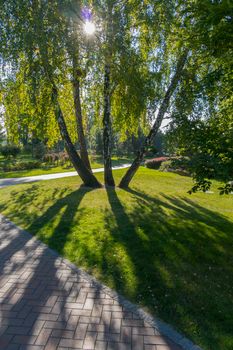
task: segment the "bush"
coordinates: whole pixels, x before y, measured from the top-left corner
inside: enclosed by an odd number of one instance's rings
[[[33,154],[36,159],[42,160],[46,152],[46,148],[44,144],[42,142],[35,144],[33,147]]]
[[[10,164],[3,167],[3,171],[7,172],[10,171],[14,171],[29,170],[39,168],[41,167],[41,162],[37,161],[31,161],[27,162],[21,162],[14,164]]]
[[[161,166],[159,168],[160,171],[167,172],[171,171],[171,162],[172,164],[171,160],[166,161],[162,162]]]
[[[173,172],[180,175],[186,176],[190,176],[190,159],[187,157],[174,157],[169,160],[162,163],[159,169],[160,171],[169,172]]]
[[[62,165],[63,165],[68,162],[70,162],[69,156],[68,155],[66,151],[61,152],[55,153],[56,152],[46,153],[43,157],[43,162],[47,163],[56,164],[58,165],[60,163]]]
[[[18,146],[14,145],[5,145],[7,146],[2,146],[0,150],[0,151],[3,156],[4,157],[8,159],[9,158],[12,156],[12,157],[16,157],[20,152],[20,148]]]
[[[170,159],[168,158],[170,157],[157,157],[159,158],[155,158],[147,160],[146,159],[145,165],[147,168],[154,169],[159,169],[162,163]]]
[[[158,151],[156,147],[152,146],[148,148],[147,151],[146,155],[149,157],[152,157],[156,155],[157,154],[158,156]]]

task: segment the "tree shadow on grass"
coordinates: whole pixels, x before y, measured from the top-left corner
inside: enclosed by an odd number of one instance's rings
[[[90,190],[83,188],[73,191],[66,189],[54,188],[42,202],[38,195],[42,188],[35,187],[25,194],[15,192],[12,198],[14,211],[21,209],[24,222],[28,222],[28,230],[32,233],[41,235],[46,243],[60,253],[75,257],[78,251],[79,257],[77,261],[127,297],[149,309],[153,314],[172,324],[206,349],[225,350],[233,349],[232,330],[233,299],[232,292],[233,268],[232,248],[233,244],[233,225],[227,218],[198,204],[186,197],[177,197],[160,194],[155,198],[139,190],[129,189],[127,198],[125,191],[108,188],[106,190],[110,207],[105,206],[101,213],[104,227],[100,226],[103,232],[99,232],[99,227],[93,221],[91,228],[80,221],[85,212],[84,208],[79,208],[84,195],[88,197]],[[30,218],[30,212],[24,209],[34,200],[39,210]],[[79,239],[80,228],[86,233],[86,240]],[[64,250],[67,242],[72,241],[68,254]],[[46,203],[49,199],[54,203],[50,207]],[[40,210],[46,205],[49,207],[40,214]],[[125,197],[132,205],[122,201]]]
[[[1,295],[0,306],[1,311],[0,342],[0,348],[21,347],[26,348],[32,344],[39,347],[47,345],[50,349],[56,349],[58,345],[63,346],[68,344],[72,348],[81,348],[86,334],[88,316],[95,312],[93,319],[97,318],[105,334],[109,332],[110,321],[108,315],[102,313],[102,306],[95,305],[93,309],[82,311],[82,306],[86,301],[99,300],[103,297],[100,289],[96,287],[92,289],[91,283],[85,280],[82,275],[71,269],[45,246],[41,245],[39,241],[31,238],[27,233],[14,230],[7,221],[1,224],[1,237],[5,243],[1,250],[0,265],[1,269],[0,288]],[[64,247],[67,241],[74,217],[83,198],[90,189],[81,188],[65,195],[63,190],[55,189],[51,194],[52,198],[56,197],[55,203],[33,221],[28,229],[32,233],[36,233],[56,218],[56,222],[51,235],[44,239],[49,246],[62,253]],[[25,194],[14,192],[14,207],[28,205],[32,200],[37,198],[39,189],[34,186]],[[89,345],[92,349],[96,340],[96,333],[94,328],[93,332],[88,334]],[[111,324],[113,334],[117,331],[117,325]]]
[[[147,194],[140,191],[127,190],[134,197],[135,204],[133,208],[127,208],[119,198],[116,189],[107,189],[108,197],[111,209],[106,215],[106,224],[110,229],[115,242],[115,252],[120,245],[131,266],[126,266],[122,258],[117,259],[115,286],[119,291],[133,300],[149,308],[152,312],[173,325],[197,342],[208,348],[223,349],[231,349],[233,345],[232,333],[233,295],[232,291],[233,271],[233,258],[232,254],[233,242],[233,224],[221,215],[199,205],[190,199],[174,197],[160,194],[159,198],[154,198]],[[130,273],[126,270],[130,268]]]

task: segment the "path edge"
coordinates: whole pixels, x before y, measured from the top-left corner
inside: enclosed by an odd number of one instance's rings
[[[6,223],[25,235],[30,239],[38,242],[50,252],[54,256],[62,263],[63,263],[77,273],[94,287],[95,287],[100,291],[107,294],[109,296],[120,303],[124,307],[138,316],[144,321],[151,325],[156,330],[174,342],[179,345],[185,350],[203,350],[202,348],[195,344],[185,336],[175,330],[172,326],[156,317],[152,316],[137,305],[131,302],[117,292],[100,282],[93,276],[84,271],[83,269],[78,267],[65,258],[64,258],[57,252],[49,247],[39,239],[35,236],[20,227],[14,223],[4,215],[0,213],[0,223]]]

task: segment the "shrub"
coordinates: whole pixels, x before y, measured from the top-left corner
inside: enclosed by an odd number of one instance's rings
[[[152,157],[156,155],[158,152],[157,148],[153,146],[152,146],[148,148],[147,151],[147,155],[148,157]]]
[[[154,169],[159,169],[162,163],[170,159],[168,158],[170,157],[157,157],[159,158],[155,158],[147,160],[146,159],[145,165],[147,168]]]
[[[16,157],[20,152],[20,148],[18,146],[11,144],[13,145],[8,144],[10,145],[2,146],[0,150],[0,151],[3,156],[4,157],[8,159],[9,158],[12,156],[12,157]]]
[[[60,162],[61,166],[70,161],[69,158],[68,153],[67,155],[66,151],[64,151],[62,152],[54,153],[56,152],[51,153],[46,153],[43,157],[43,162],[47,163],[56,164],[58,165]]]
[[[172,172],[176,173],[180,175],[186,176],[190,176],[190,159],[187,157],[174,157],[169,160],[162,163],[159,169],[161,171],[168,172]]]
[[[171,164],[172,168],[177,169],[186,170],[190,169],[191,163],[191,161],[189,157],[183,157],[185,156],[181,157],[183,156],[179,157],[176,157],[172,158]]]
[[[38,161],[30,161],[28,162],[21,162],[14,164],[10,164],[6,165],[3,167],[3,171],[7,172],[8,171],[14,171],[29,170],[39,168],[41,167],[41,163]]]
[[[42,142],[35,144],[33,147],[33,154],[36,159],[42,160],[46,152],[46,148],[44,144]]]
[[[159,168],[160,171],[166,172],[170,171],[171,167],[171,162],[172,164],[171,160],[167,160],[167,161],[162,162],[161,166]]]

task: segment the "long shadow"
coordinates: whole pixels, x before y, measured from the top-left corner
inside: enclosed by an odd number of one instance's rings
[[[197,342],[200,338],[208,348],[222,349],[222,337],[229,339],[229,350],[233,343],[231,330],[233,325],[232,319],[233,309],[232,283],[233,279],[233,258],[232,254],[233,242],[233,224],[224,217],[199,205],[187,198],[176,198],[171,196],[163,195],[156,199],[140,191],[128,190],[136,202],[133,209],[127,211],[127,206],[122,203],[114,189],[107,189],[111,212],[106,213],[106,224],[109,228],[116,245],[120,244],[125,251],[129,261],[132,266],[131,272],[135,279],[129,282],[126,265],[119,260],[113,272],[115,286],[121,292],[135,301],[149,308],[154,314],[171,323]],[[224,270],[225,276],[220,272]],[[226,265],[227,258],[229,263]]]
[[[86,322],[79,324],[79,316],[91,314],[94,319],[100,319],[100,324],[103,334],[103,340],[107,342],[110,329],[113,334],[117,333],[118,324],[109,320],[110,311],[105,312],[101,303],[103,294],[99,288],[90,284],[75,272],[74,273],[45,246],[41,246],[38,242],[25,233],[16,234],[9,237],[9,231],[13,228],[5,227],[4,235],[12,240],[10,246],[7,241],[4,247],[6,254],[1,256],[1,265],[10,264],[10,269],[2,273],[10,281],[8,288],[1,289],[4,293],[0,301],[1,305],[1,316],[2,322],[0,328],[0,346],[7,350],[7,346],[30,346],[33,342],[35,346],[51,346],[51,349],[56,349],[61,338],[67,344],[68,340],[71,348],[80,348],[86,335],[92,349],[96,341],[97,331],[95,324],[91,324],[87,334],[85,328]],[[79,206],[84,196],[88,193],[90,189],[81,188],[70,193],[57,190],[53,191],[51,195],[57,201],[41,215],[33,219],[28,229],[32,233],[36,234],[39,230],[43,230],[47,223],[54,222],[51,235],[44,240],[50,246],[62,252],[72,229],[72,223],[77,212],[82,216],[82,212]],[[38,188],[34,187],[29,193],[28,199],[26,194],[13,193],[15,206],[27,206],[34,197],[33,191],[36,197]],[[84,303],[86,299],[90,301],[95,300],[95,304],[92,311],[84,310],[79,306],[73,311],[74,303]],[[7,254],[9,248],[11,254]]]
[[[83,279],[74,273],[44,246],[25,233],[14,231],[10,236],[9,232],[13,230],[10,224],[6,224],[1,227],[1,239],[8,240],[1,251],[0,265],[2,269],[1,274],[1,305],[0,348],[27,346],[34,343],[39,346],[47,345],[56,350],[60,338],[74,337],[79,317],[72,315],[72,310],[69,306],[69,302],[74,302],[80,298],[80,288]],[[77,210],[82,199],[89,190],[83,188],[62,197],[63,193],[59,192],[61,196],[46,212],[32,223],[29,229],[30,233],[36,233],[38,227],[42,228],[45,223],[59,216],[59,220],[52,234],[48,239],[47,243],[58,250],[62,250],[66,242],[69,229],[63,230],[63,218],[67,220],[72,219]],[[28,192],[28,197],[14,194],[15,203],[26,204],[31,198],[32,192],[36,191],[35,187]],[[78,334],[77,339],[72,340],[74,345],[82,342],[81,338],[85,336],[85,334]],[[4,287],[4,277],[7,282]],[[58,216],[63,208],[62,215]],[[5,265],[9,268],[4,269]]]
[[[98,272],[103,279],[133,301],[146,307],[154,314],[171,323],[199,344],[199,338],[207,349],[222,350],[223,338],[228,339],[229,346],[223,350],[230,350],[233,346],[231,331],[232,327],[233,301],[232,289],[233,271],[233,257],[232,253],[233,243],[233,225],[227,218],[213,211],[199,205],[189,198],[182,198],[159,194],[158,198],[154,198],[147,193],[133,189],[127,190],[132,208],[120,198],[126,198],[124,191],[112,189],[106,189],[110,207],[103,208],[103,214],[106,234],[100,237],[97,232],[98,228],[92,230],[92,235],[96,235],[94,242],[82,242],[82,246],[76,245],[87,267]],[[84,209],[80,208],[80,204],[84,196],[89,194],[89,189],[82,188],[72,192],[58,188],[48,195],[55,203],[40,214],[31,215],[25,210],[23,220],[28,223],[28,229],[31,233],[43,236],[43,240],[51,247],[64,254],[64,250],[67,243],[72,237],[74,225],[78,225]],[[14,193],[10,201],[15,205],[14,210],[26,208],[30,202],[36,198],[41,190],[35,184],[28,194]],[[38,259],[41,263],[28,281],[35,285],[37,280],[36,275],[40,277],[44,268],[50,279],[49,271],[56,276],[56,265],[48,264],[49,268],[42,262],[47,260],[42,254]],[[61,317],[65,321],[68,316],[62,303],[68,294],[64,294],[59,305]],[[38,199],[38,212],[45,206],[48,199],[46,195],[43,203]],[[44,302],[50,297],[52,291],[48,290],[43,297]],[[59,278],[55,284],[60,288]],[[25,254],[31,249],[26,247]],[[96,290],[96,299],[100,291]],[[81,229],[88,230],[87,226]],[[106,330],[108,326],[106,321]]]
[[[66,314],[62,308],[57,312],[50,314],[55,303],[58,298],[56,287],[59,288],[60,280],[56,277],[57,273],[56,257],[50,256],[47,248],[40,245],[38,241],[33,240],[30,236],[25,233],[14,230],[12,244],[5,247],[6,251],[10,251],[11,255],[5,254],[1,259],[1,265],[11,265],[11,268],[5,271],[0,275],[8,279],[6,286],[1,285],[1,291],[2,295],[1,304],[1,315],[0,342],[1,348],[7,349],[8,345],[16,348],[22,346],[29,346],[29,344],[33,344],[37,336],[42,332],[41,337],[37,345],[45,345],[47,341],[46,333],[49,335],[50,329],[41,330],[47,320],[56,321],[60,317],[65,329],[64,321]],[[5,233],[8,237],[5,227],[1,227],[1,238],[4,239]],[[52,289],[49,283],[52,283]]]

